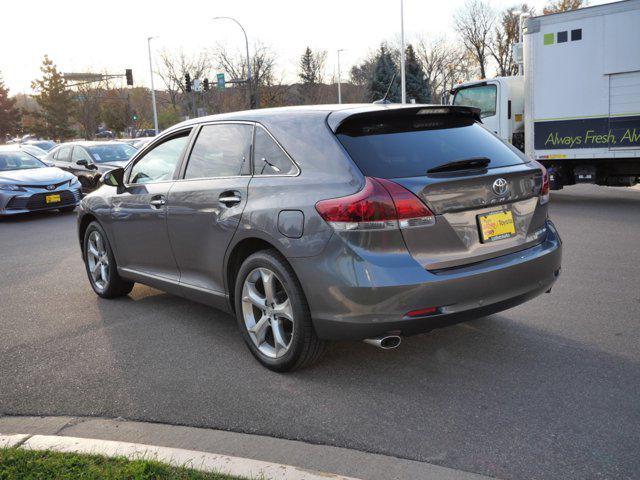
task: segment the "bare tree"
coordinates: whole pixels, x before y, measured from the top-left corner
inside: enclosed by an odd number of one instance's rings
[[[524,12],[533,13],[533,10],[526,3],[518,7],[511,7],[505,10],[501,13],[499,23],[495,26],[494,33],[488,45],[489,50],[497,65],[497,70],[496,72],[498,76],[508,76],[517,74],[518,66],[514,61],[512,51],[513,44],[519,41],[520,27],[520,12]]]
[[[185,76],[188,72],[192,79],[203,79],[212,69],[213,63],[211,57],[205,52],[193,55],[188,55],[181,50],[173,54],[166,49],[160,52],[160,60],[157,72],[165,85],[170,102],[174,109],[178,111],[178,102],[182,94],[186,93],[185,88]]]
[[[463,46],[453,43],[443,36],[432,38],[423,37],[417,41],[416,48],[417,56],[424,70],[428,80],[432,102],[436,103],[440,102],[450,89],[459,82],[468,80],[474,73],[473,61]]]
[[[554,0],[556,1],[551,1],[545,6],[543,10],[543,14],[545,15],[578,9],[588,3],[583,0]]]
[[[467,0],[464,7],[454,16],[454,27],[460,36],[465,47],[477,62],[480,72],[481,78],[486,78],[486,73],[488,57],[488,47],[495,18],[495,14],[489,4],[484,0]]]
[[[250,85],[248,85],[249,95],[252,105],[264,106],[261,98],[268,88],[279,83],[275,79],[275,68],[277,57],[273,50],[269,47],[261,43],[258,43],[253,46],[253,53],[250,59],[251,63],[252,80]],[[231,52],[223,45],[219,44],[214,52],[214,58],[217,63],[218,67],[228,74],[233,82],[244,82],[245,87],[247,83],[247,64],[246,55],[240,52]]]
[[[104,93],[103,86],[99,83],[88,83],[74,87],[75,93],[75,103],[74,116],[76,120],[80,125],[82,130],[81,135],[88,140],[93,139],[99,126],[101,118],[101,98]]]

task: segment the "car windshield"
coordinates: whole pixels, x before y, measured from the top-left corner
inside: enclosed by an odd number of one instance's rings
[[[347,123],[338,130],[337,136],[351,157],[365,175],[384,178],[400,178],[427,175],[428,171],[449,163],[483,157],[488,160],[487,169],[525,163],[526,159],[515,148],[511,147],[485,129],[482,125],[467,118],[448,118],[428,115],[422,118],[413,116],[385,119],[355,120]]]
[[[22,170],[25,169],[42,168],[46,166],[46,165],[27,153],[20,151],[0,152],[0,171]]]
[[[51,141],[35,141],[37,142],[32,142],[28,143],[28,145],[32,145],[42,149],[46,151],[48,151],[55,147],[57,145],[55,142]]]
[[[103,163],[125,161],[129,160],[133,154],[137,151],[134,147],[126,144],[107,144],[101,145],[88,146],[87,149],[89,151],[94,162],[99,163]]]
[[[454,105],[468,106],[478,108],[481,110],[481,119],[496,115],[497,91],[496,85],[478,85],[480,86],[465,87],[458,89],[453,100]]]

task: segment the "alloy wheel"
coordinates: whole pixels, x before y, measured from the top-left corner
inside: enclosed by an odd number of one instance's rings
[[[106,289],[109,281],[109,261],[105,241],[99,231],[95,230],[90,233],[87,243],[87,264],[91,278],[95,286],[101,291]]]
[[[282,282],[274,272],[262,266],[251,271],[245,279],[242,291],[242,310],[245,326],[253,343],[262,354],[270,358],[279,358],[286,354],[290,347],[292,342],[294,327],[293,309],[289,297]]]

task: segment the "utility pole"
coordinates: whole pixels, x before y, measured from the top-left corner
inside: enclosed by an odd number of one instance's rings
[[[249,49],[248,38],[246,32],[244,28],[239,21],[232,17],[222,16],[218,17],[214,17],[213,20],[219,20],[223,19],[230,20],[237,24],[241,29],[244,35],[245,39],[246,54],[247,68],[247,83],[249,99],[249,108],[251,109],[255,108],[255,101],[252,90],[252,83],[251,62],[249,53]]]
[[[157,109],[155,91],[154,85],[153,70],[152,61],[151,44],[151,40],[157,37],[148,37],[148,52],[150,72],[151,93],[152,97],[153,113],[154,125],[155,135],[158,135],[159,131]]]
[[[342,103],[341,90],[341,80],[340,59],[340,53],[345,50],[344,49],[341,49],[337,50],[337,68],[338,96],[338,103],[340,104]]]
[[[401,103],[404,104],[406,103],[406,88],[405,65],[405,51],[404,28],[404,7],[403,9],[404,0],[400,0],[401,31]]]

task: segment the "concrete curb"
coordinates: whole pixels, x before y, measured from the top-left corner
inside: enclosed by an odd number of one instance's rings
[[[250,479],[257,478],[268,480],[358,480],[351,477],[346,477],[327,473],[307,471],[296,467],[280,464],[203,452],[166,447],[153,446],[126,442],[46,435],[12,435],[0,436],[0,446],[9,447],[19,445],[19,448],[31,450],[46,450],[66,453],[95,454],[110,457],[125,457],[131,460],[153,460],[176,466],[181,466],[201,471],[221,473]]]
[[[267,464],[287,467],[303,477],[262,477],[267,478],[313,478],[309,474],[320,475],[322,479],[354,478],[372,480],[489,480],[490,477],[422,461],[417,461],[333,446],[312,444],[296,440],[289,440],[260,435],[212,429],[99,417],[49,416],[13,416],[0,414],[0,434],[23,434],[4,437],[7,443],[33,445],[40,436],[53,438],[58,445],[65,445],[60,439],[70,438],[74,441],[85,439],[93,441],[101,440],[135,446],[143,451],[164,447],[170,451],[187,452],[190,459],[198,459],[207,454],[220,458],[231,458]],[[443,456],[432,457],[434,462],[442,462]],[[333,472],[333,474],[322,474],[318,472]]]

